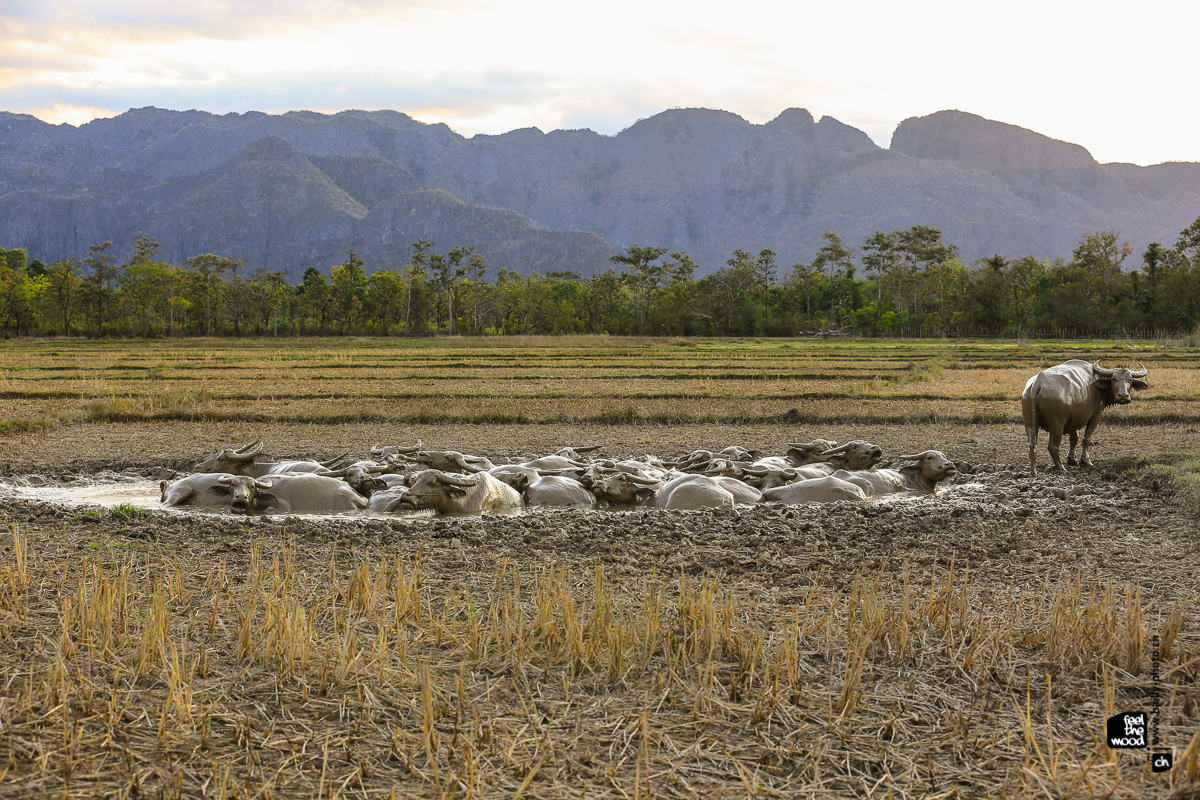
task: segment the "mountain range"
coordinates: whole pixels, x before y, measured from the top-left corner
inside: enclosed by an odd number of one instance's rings
[[[687,251],[704,274],[722,266],[735,250],[773,249],[782,268],[811,259],[825,231],[836,232],[852,247],[872,233],[922,225],[938,226],[966,260],[993,255],[1067,257],[1085,233],[1116,229],[1140,254],[1152,240],[1168,245],[1200,214],[1200,164],[1175,162],[1146,167],[1096,162],[1084,147],[957,110],[903,120],[884,149],[864,133],[827,116],[817,121],[804,109],[788,109],[766,124],[753,124],[729,112],[701,109],[669,109],[610,137],[587,130],[516,130],[500,135],[461,136],[442,124],[427,125],[395,111],[212,114],[144,108],[78,126],[47,124],[31,116],[0,111],[0,245],[46,261],[86,255],[90,244],[112,240],[119,259],[128,255],[139,232],[153,236],[168,262],[208,252],[245,260],[248,266],[287,271],[294,282],[311,266],[326,272],[354,250],[370,270],[402,266],[415,239],[436,241],[435,252],[473,244],[493,270],[573,271],[586,276],[610,267],[609,257],[633,244]]]

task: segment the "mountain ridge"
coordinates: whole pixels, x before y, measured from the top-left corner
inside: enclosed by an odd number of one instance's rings
[[[1169,244],[1200,212],[1200,163],[1174,162],[1149,167],[1098,163],[1083,146],[961,111],[943,111],[902,121],[885,149],[852,126],[793,107],[759,125],[726,111],[670,108],[609,137],[586,129],[543,132],[535,128],[464,138],[443,124],[428,125],[398,111],[289,112],[285,114],[182,112],[147,107],[80,126],[51,125],[29,116],[0,111],[0,241],[44,260],[86,255],[88,244],[109,239],[126,255],[139,232],[158,238],[162,256],[176,262],[210,250],[298,277],[310,266],[326,272],[353,248],[371,269],[402,266],[412,237],[438,241],[438,249],[473,244],[494,269],[529,271],[570,270],[586,275],[609,268],[608,257],[636,243],[687,251],[700,265],[700,274],[719,268],[735,249],[774,249],[781,267],[811,259],[825,231],[835,231],[852,247],[874,232],[933,224],[970,259],[992,255],[1066,257],[1086,232],[1115,229],[1140,252],[1151,240]]]

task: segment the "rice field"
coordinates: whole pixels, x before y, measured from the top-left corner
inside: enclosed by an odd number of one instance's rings
[[[17,340],[0,342],[0,471],[7,480],[59,480],[107,468],[148,474],[259,437],[287,456],[329,455],[383,441],[507,454],[552,452],[558,445],[604,443],[609,456],[741,444],[776,452],[789,440],[871,438],[890,454],[937,446],[977,468],[973,493],[889,505],[751,506],[732,512],[574,511],[513,517],[322,519],[182,515],[130,507],[70,509],[0,495],[0,796],[18,798],[871,798],[1200,798],[1200,608],[1196,351],[1167,342],[1072,343],[592,339],[139,341]],[[1036,370],[1075,357],[1149,368],[1150,389],[1106,414],[1096,470],[1026,476],[1016,397]],[[1121,711],[1152,711],[1159,751],[1173,755],[1173,769],[1153,773],[1147,751],[1108,747],[1104,720]]]
[[[186,420],[326,423],[355,421],[584,423],[589,422],[752,422],[756,421],[897,423],[941,421],[1019,423],[1018,388],[1038,369],[1080,356],[1111,366],[1149,361],[1151,387],[1131,408],[1109,410],[1110,425],[1200,421],[1200,386],[1194,378],[1199,352],[1163,343],[1094,343],[908,342],[781,340],[666,340],[579,338],[434,339],[204,340],[109,342],[22,339],[0,347],[0,394],[6,411],[0,424],[34,426],[74,420]]]

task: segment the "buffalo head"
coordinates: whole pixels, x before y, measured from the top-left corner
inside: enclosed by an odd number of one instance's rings
[[[227,494],[231,496],[231,509],[238,513],[253,513],[259,505],[271,497],[262,493],[272,488],[273,482],[271,478],[254,478],[246,476],[230,475],[223,475],[211,489],[218,494]]]
[[[898,456],[897,461],[916,462],[900,466],[898,470],[912,481],[922,490],[933,492],[938,482],[950,478],[957,474],[957,468],[954,462],[948,459],[941,451],[933,450],[928,450],[921,453]]]
[[[1096,387],[1107,393],[1109,403],[1122,405],[1131,403],[1130,390],[1142,390],[1148,388],[1148,383],[1142,379],[1147,375],[1148,371],[1139,361],[1140,371],[1132,371],[1126,368],[1105,369],[1101,367],[1098,359],[1092,366]]]
[[[469,476],[450,474],[434,469],[423,471],[412,484],[408,492],[400,499],[402,504],[416,508],[441,508],[448,499],[457,499],[463,497],[482,480],[482,474],[473,474]]]
[[[240,448],[223,450],[210,458],[197,464],[193,471],[199,473],[220,473],[243,474],[248,466],[253,463],[255,458],[262,450],[264,444],[262,440],[245,445]]]
[[[862,440],[852,440],[832,449],[825,451],[819,455],[826,462],[839,465],[848,470],[863,470],[872,468],[882,457],[882,449],[876,445]]]

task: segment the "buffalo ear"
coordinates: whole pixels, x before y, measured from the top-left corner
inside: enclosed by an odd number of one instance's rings
[[[467,494],[467,489],[453,484],[443,484],[443,487],[447,490],[449,495],[456,497],[460,497]]]
[[[273,493],[260,491],[255,494],[254,502],[256,510],[262,511],[272,506],[277,505],[278,501],[277,497]]]
[[[209,489],[219,495],[224,496],[231,494],[231,486],[227,483],[217,483],[210,486]]]
[[[1133,379],[1131,383],[1131,388],[1138,390],[1143,390],[1149,388],[1149,384],[1145,381],[1141,379]]]
[[[1094,382],[1097,387],[1103,389],[1107,390],[1111,388],[1111,379],[1106,377],[1096,377]]]

